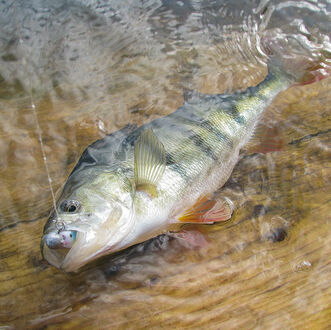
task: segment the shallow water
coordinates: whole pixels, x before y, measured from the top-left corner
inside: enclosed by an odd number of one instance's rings
[[[78,274],[66,274],[42,262],[39,247],[43,227],[52,206],[51,194],[38,139],[32,105],[35,103],[54,191],[60,189],[82,152],[90,143],[130,123],[142,124],[172,112],[183,103],[183,90],[192,89],[205,93],[223,93],[245,88],[262,81],[266,73],[266,56],[259,44],[263,36],[289,38],[288,49],[303,52],[312,58],[321,58],[324,72],[330,69],[330,6],[328,1],[78,1],[22,1],[1,3],[0,30],[0,174],[0,324],[9,328],[77,327],[84,328],[241,328],[327,328],[330,324],[330,209],[330,78],[308,85],[292,87],[279,95],[268,110],[253,142],[243,150],[240,159],[229,181],[218,195],[230,197],[237,206],[233,218],[226,223],[201,228],[209,242],[208,246],[199,250],[186,250],[176,240],[163,236],[94,263]],[[277,148],[265,149],[267,141]]]

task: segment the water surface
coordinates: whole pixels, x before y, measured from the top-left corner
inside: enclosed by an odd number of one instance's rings
[[[261,47],[261,39],[267,36],[284,40],[289,50],[322,60],[320,69],[325,72],[330,69],[330,5],[327,1],[34,1],[4,1],[0,6],[0,174],[0,324],[9,328],[56,328],[60,327],[87,328],[186,328],[325,328],[329,327],[330,295],[330,168],[330,78],[309,85],[292,87],[279,95],[268,110],[252,143],[243,150],[239,161],[228,183],[218,194],[232,199],[236,205],[234,216],[229,222],[201,228],[209,242],[208,246],[199,250],[186,250],[176,240],[163,236],[92,264],[77,274],[66,274],[42,262],[39,246],[43,228],[52,205],[51,193],[40,148],[32,105],[35,104],[54,191],[60,189],[83,151],[92,142],[130,123],[143,124],[172,112],[183,103],[183,91],[190,88],[204,93],[226,93],[244,89],[263,80],[266,74],[266,55]]]

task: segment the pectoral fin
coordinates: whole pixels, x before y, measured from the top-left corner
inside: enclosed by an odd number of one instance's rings
[[[182,231],[172,233],[168,233],[168,236],[176,238],[178,240],[179,244],[188,249],[196,249],[203,248],[207,246],[208,246],[208,241],[204,235],[198,229],[194,229],[184,230],[185,229],[181,230]]]
[[[135,145],[134,156],[134,175],[136,190],[139,191],[144,191],[152,197],[156,197],[157,193],[157,186],[164,173],[166,162],[165,152],[163,144],[159,142],[152,129],[148,129],[141,134]]]
[[[230,201],[222,200],[213,200],[206,197],[202,197],[190,208],[188,209],[178,218],[179,222],[192,223],[201,223],[210,224],[216,222],[226,221],[226,220],[230,219],[233,211],[233,208]]]

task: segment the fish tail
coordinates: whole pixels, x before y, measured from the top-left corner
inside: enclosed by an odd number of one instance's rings
[[[305,53],[288,48],[286,41],[275,38],[263,38],[263,48],[268,57],[268,68],[269,74],[273,75],[286,77],[290,81],[292,85],[306,85],[326,78],[330,75],[331,69],[327,63],[327,59],[321,54],[314,55]]]

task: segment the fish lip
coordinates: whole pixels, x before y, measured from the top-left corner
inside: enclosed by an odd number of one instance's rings
[[[121,246],[122,241],[119,241],[111,245],[107,245],[107,246],[102,248],[91,254],[84,259],[77,261],[74,263],[70,263],[70,258],[69,254],[75,246],[76,243],[77,245],[77,240],[72,247],[71,247],[59,266],[57,267],[59,268],[66,272],[78,272],[82,267],[91,262],[94,260],[98,259],[100,257],[108,255],[119,250],[121,250],[117,247]]]
[[[44,235],[43,237],[42,253],[47,261],[52,265],[66,272],[77,272],[82,267],[88,263],[100,257],[117,251],[123,240],[128,236],[134,225],[135,220],[134,213],[135,215],[134,208],[127,209],[127,213],[123,215],[120,227],[117,227],[101,238],[101,241],[99,235],[104,232],[99,224],[95,227],[88,222],[81,218],[79,220],[66,225],[65,230],[72,230],[77,231],[76,240],[70,249],[50,249],[45,243]],[[52,231],[56,230],[54,227],[45,231],[44,234],[45,235]],[[106,225],[108,223],[104,221],[102,224]],[[107,226],[102,228],[107,231]],[[88,235],[94,233],[93,237]],[[64,250],[66,250],[64,255]]]
[[[68,264],[68,260],[67,256],[72,248],[68,251],[67,255],[66,255],[61,263],[58,268],[59,268],[66,272],[77,272],[84,266],[92,261],[97,259],[102,256],[105,255],[111,254],[111,253],[116,251],[116,247],[120,244],[115,244],[115,245],[107,247],[107,249],[102,249],[93,254],[92,254],[85,259],[75,263],[76,264],[70,264],[70,261]]]
[[[67,254],[70,252],[71,248],[50,248],[46,243],[46,237],[49,233],[54,232],[58,232],[62,230],[59,230],[54,227],[48,227],[44,232],[42,237],[41,239],[40,246],[41,254],[44,260],[45,260],[51,265],[59,269],[61,269],[61,265],[63,262]],[[71,230],[72,227],[73,229],[72,230],[78,231],[76,227],[67,226],[66,229]]]
[[[61,253],[63,249],[50,249],[47,245],[44,240],[41,240],[40,248],[43,259],[47,261],[49,264],[59,269],[62,262],[62,261],[65,257]]]
[[[46,241],[47,235],[53,232],[61,232],[62,230],[57,228],[53,225],[46,228],[44,228],[44,232],[40,244],[41,254],[44,260],[45,260],[51,265],[59,269],[69,272],[76,271],[86,263],[89,261],[80,262],[78,266],[71,269],[70,267],[65,267],[65,261],[67,256],[74,247],[76,241],[71,248],[62,248],[64,247],[56,248],[52,248],[47,245]],[[66,224],[63,230],[71,230],[75,231],[84,235],[84,233],[90,229],[90,225],[84,221],[84,228],[82,228],[82,222],[80,217],[77,221],[79,224],[79,226],[75,225],[76,221],[74,223]],[[53,219],[52,224],[56,223]]]

